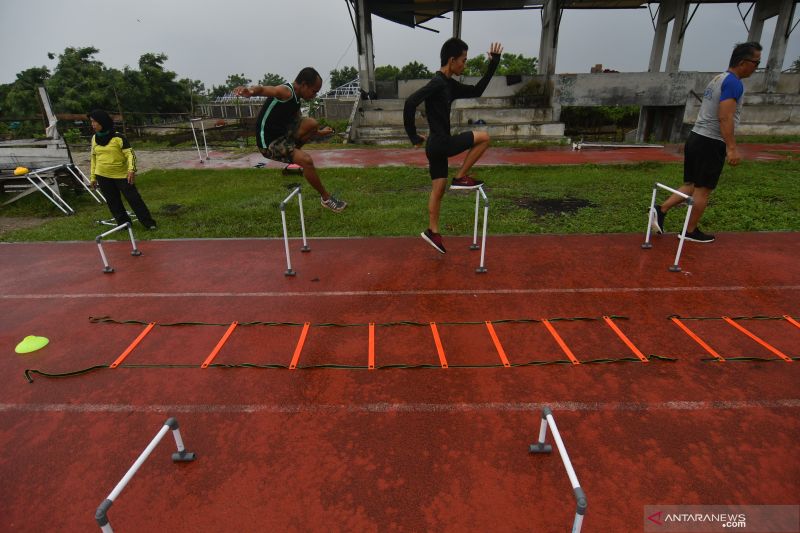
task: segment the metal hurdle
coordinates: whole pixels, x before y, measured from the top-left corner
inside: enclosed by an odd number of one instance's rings
[[[190,462],[196,459],[195,453],[186,451],[184,445],[180,432],[177,420],[174,418],[169,418],[165,422],[159,432],[145,449],[107,497],[98,507],[95,513],[95,519],[104,533],[113,533],[113,529],[110,525],[107,514],[114,502],[142,465],[167,432],[171,429],[177,448],[177,452],[172,454],[172,458],[173,462]]]
[[[127,228],[130,236],[132,248],[131,255],[134,256],[139,256],[143,253],[137,249],[134,235],[130,221],[123,224],[116,227],[97,236],[95,240],[99,250],[104,267],[103,270],[104,273],[113,273],[114,269],[109,264],[102,245],[102,238],[121,230]]]
[[[289,247],[288,235],[286,219],[286,204],[296,195],[298,202],[303,245],[300,252],[310,252],[310,248],[307,244],[302,199],[301,186],[298,184],[290,184],[288,187],[292,189],[289,195],[281,202],[279,207],[281,214],[285,252],[286,253],[287,269],[284,276],[295,276],[296,272],[292,268]]]
[[[192,131],[194,140],[198,154],[199,159],[201,164],[204,162],[202,156],[199,146],[198,138],[197,138],[194,125],[194,122],[200,122],[201,130],[204,143],[204,147],[206,155],[206,160],[210,159],[207,145],[205,132],[204,127],[203,118],[192,118],[189,120]]]
[[[653,220],[657,216],[655,210],[655,202],[658,188],[660,188],[683,197],[688,207],[682,230],[678,236],[679,242],[674,262],[667,270],[680,273],[681,269],[678,264],[682,250],[689,221],[693,207],[693,201],[692,197],[675,189],[669,187],[656,181],[653,188],[649,210],[645,241],[641,246],[644,250],[652,248],[652,244],[650,240]]]
[[[473,241],[469,248],[473,250],[481,249],[480,262],[479,267],[474,271],[477,273],[486,273],[487,271],[484,265],[487,229],[489,208],[489,201],[484,191],[482,185],[476,189],[474,226],[473,237]],[[477,243],[479,212],[480,201],[482,197],[484,201],[482,241],[480,247]]]
[[[563,463],[572,486],[576,502],[576,512],[572,528],[572,533],[579,533],[581,529],[584,517],[587,507],[587,501],[585,493],[581,487],[566,450],[555,422],[551,409],[548,407],[544,407],[542,413],[539,433],[538,442],[529,446],[529,453],[552,453],[552,446],[545,443],[548,424],[551,430]]]
[[[73,176],[93,198],[96,202],[101,204],[107,201],[99,190],[92,190],[89,179],[85,175],[80,168],[73,164],[65,165],[65,167]]]
[[[29,182],[51,202],[65,214],[70,215],[74,214],[75,212],[64,199],[60,196],[58,192],[51,187],[44,178],[39,175],[40,172],[45,172],[54,171],[64,166],[63,164],[54,166],[31,170],[24,175],[25,179]],[[38,182],[32,178],[33,175],[38,181]],[[53,178],[54,182],[57,178]]]

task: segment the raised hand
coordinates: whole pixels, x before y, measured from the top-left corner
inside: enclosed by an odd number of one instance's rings
[[[489,52],[488,52],[490,56],[493,54],[502,55],[503,49],[503,48],[501,44],[502,43],[496,42],[491,43],[491,44]]]

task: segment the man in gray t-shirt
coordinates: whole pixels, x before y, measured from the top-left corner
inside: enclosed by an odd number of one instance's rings
[[[697,225],[707,205],[711,193],[716,187],[725,162],[735,167],[741,159],[734,135],[735,128],[739,121],[744,89],[741,79],[750,77],[760,63],[762,46],[756,42],[736,44],[731,57],[728,70],[714,77],[706,88],[696,122],[685,145],[684,174],[684,185],[678,190],[692,197],[693,208],[687,229],[686,240],[705,243],[715,241],[714,236],[701,231]],[[663,233],[665,214],[673,207],[684,201],[683,197],[673,193],[661,206],[657,206],[651,214],[651,226],[656,233]]]

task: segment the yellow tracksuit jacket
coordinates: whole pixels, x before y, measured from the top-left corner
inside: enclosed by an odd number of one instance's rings
[[[134,151],[126,139],[116,134],[105,146],[100,145],[96,143],[95,136],[92,137],[91,150],[90,181],[94,182],[97,175],[108,178],[119,179],[126,179],[128,172],[136,172],[136,157]]]

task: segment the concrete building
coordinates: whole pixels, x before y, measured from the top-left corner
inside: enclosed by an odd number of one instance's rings
[[[495,79],[481,98],[456,102],[452,123],[455,128],[467,128],[478,118],[486,123],[484,127],[496,138],[520,140],[561,137],[565,128],[559,117],[562,106],[639,105],[641,109],[636,141],[679,141],[684,138],[695,119],[699,105],[698,96],[715,73],[679,71],[684,39],[699,4],[681,0],[655,0],[646,3],[636,0],[347,0],[358,44],[359,76],[363,98],[353,104],[351,138],[358,142],[402,141],[405,137],[402,127],[402,103],[404,98],[425,81],[419,80],[399,83],[388,91],[375,81],[372,24],[372,15],[412,27],[423,27],[426,21],[450,13],[453,21],[453,36],[461,36],[462,12],[510,9],[540,9],[542,25],[538,56],[540,76],[524,78],[520,83],[508,85],[507,80]],[[648,71],[639,73],[615,73],[559,74],[555,71],[561,16],[565,9],[631,9],[645,6],[657,8],[651,14],[654,31]],[[795,0],[756,0],[742,17],[745,28],[740,41],[760,41],[765,21],[776,17],[776,27],[764,68],[745,82],[746,94],[740,133],[800,134],[800,75],[781,72],[796,6]],[[532,103],[513,97],[523,87],[539,97]],[[731,4],[733,9],[734,2],[712,0],[701,3]],[[425,121],[420,119],[418,125],[424,129]],[[671,36],[668,46],[665,39],[669,32]],[[750,14],[749,28],[745,19]]]

